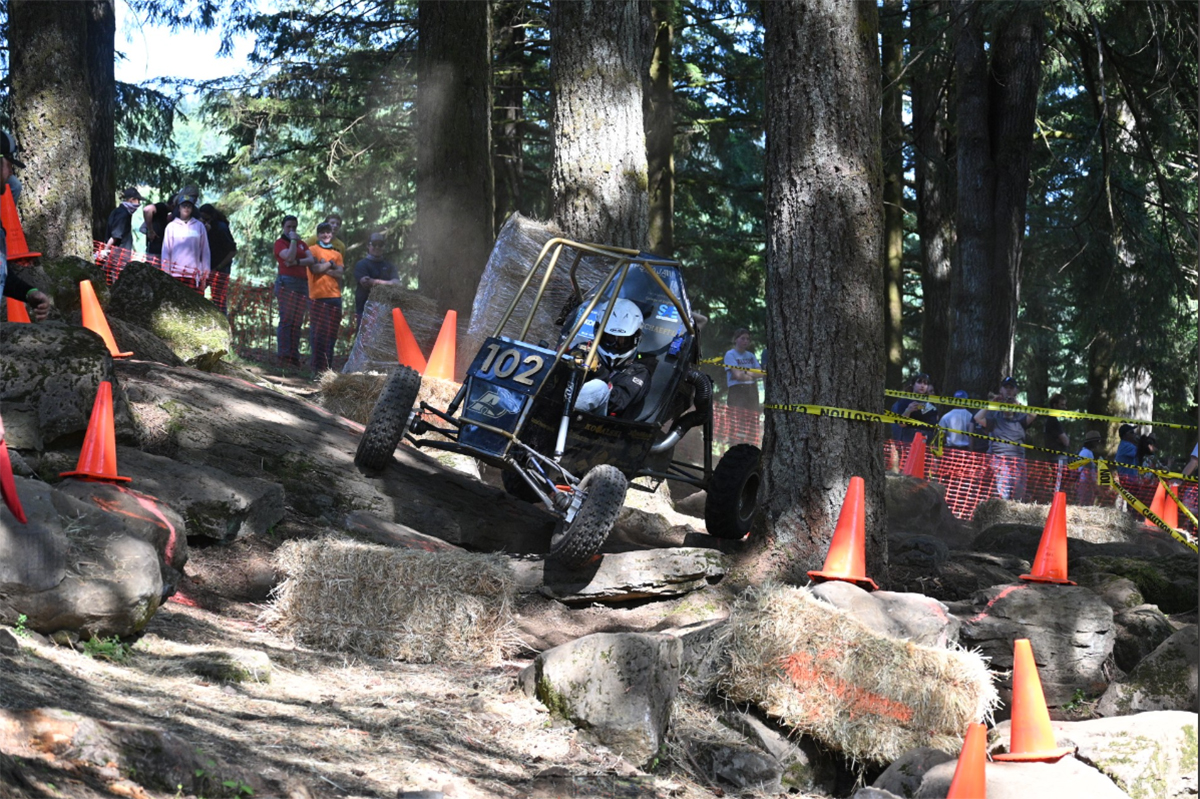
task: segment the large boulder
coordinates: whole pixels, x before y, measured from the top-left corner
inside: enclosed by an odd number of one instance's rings
[[[102,308],[108,305],[109,287],[106,281],[104,270],[93,262],[74,256],[64,256],[56,258],[43,259],[37,267],[22,273],[28,282],[40,288],[52,298],[53,306],[50,318],[57,318],[56,314],[61,314],[63,318],[78,323],[80,315],[81,301],[79,285],[84,280],[90,280]]]
[[[1141,543],[1145,540],[1141,526],[1136,517],[1112,507],[1068,505],[1066,516],[1068,537],[1080,541],[1100,544],[1105,543]],[[993,498],[979,504],[974,511],[973,520],[978,530],[985,532],[993,526],[1001,524],[1017,524],[1031,526],[1041,529],[1045,523],[1049,509],[1049,505],[1016,502],[998,498]]]
[[[1056,743],[1076,746],[1075,758],[1098,770],[1131,796],[1141,799],[1180,799],[1197,796],[1197,717],[1196,713],[1177,711],[1156,711],[1116,717],[1073,722],[1051,721]],[[1011,737],[1011,722],[1005,721],[997,725],[993,732],[992,749],[1007,751]]]
[[[890,564],[888,585],[895,590],[920,593],[944,602],[952,602],[970,599],[977,592],[995,585],[1015,583],[1019,575],[1030,571],[1030,561],[1015,556],[982,552],[950,551],[945,562],[938,562],[935,557],[924,563],[917,561],[917,553],[910,548],[907,552],[910,564]],[[911,543],[911,539],[900,539],[900,547],[906,547]],[[892,543],[897,539],[889,539],[889,559]]]
[[[680,640],[670,635],[635,633],[601,633],[584,637],[542,653],[520,674],[520,683],[528,695],[535,696],[556,715],[570,721],[600,743],[618,752],[637,765],[645,764],[656,756],[665,736],[679,682],[682,648]]]
[[[5,507],[0,506],[0,620],[13,625],[21,614],[26,615],[25,627],[48,635],[65,630],[78,633],[82,638],[134,635],[142,630],[157,610],[164,594],[162,565],[166,555],[142,538],[129,532],[120,513],[109,513],[38,481],[16,478],[17,490],[29,523],[22,526]]]
[[[876,778],[871,787],[895,797],[913,797],[919,789],[926,773],[935,766],[957,760],[953,755],[939,750],[926,747],[919,747],[905,753],[895,760]],[[859,794],[855,794],[855,799],[859,799]]]
[[[951,604],[952,611],[964,621],[959,636],[963,645],[977,650],[990,659],[993,670],[1011,669],[1013,662],[1013,640],[1030,639],[1047,704],[1053,707],[1070,702],[1078,689],[1088,696],[1102,694],[1108,683],[1104,668],[1115,639],[1112,609],[1089,589],[1073,586],[1023,582],[1004,586],[995,586],[977,593],[971,602]],[[1007,703],[1011,693],[1010,675],[1000,681],[1000,696]]]
[[[1196,610],[1200,586],[1198,582],[1197,557],[1194,553],[1187,552],[1178,554],[1150,557],[1139,557],[1128,555],[1113,555],[1105,553],[1090,554],[1071,560],[1071,568],[1081,582],[1098,572],[1125,577],[1134,583],[1145,602],[1157,605],[1165,613],[1169,614]]]
[[[123,269],[113,288],[107,314],[148,330],[166,343],[181,360],[189,362],[231,351],[232,343],[229,321],[214,304],[161,270],[140,262],[132,262]]]
[[[9,446],[19,450],[41,450],[52,447],[79,445],[84,440],[99,383],[104,380],[113,383],[114,427],[118,441],[136,442],[138,434],[121,388],[114,376],[113,362],[102,339],[92,331],[58,322],[7,325],[0,339],[0,400]]]
[[[1168,618],[1156,605],[1142,605],[1134,608],[1123,609],[1115,614],[1116,636],[1113,651],[1113,659],[1119,669],[1127,673],[1133,670],[1143,659],[1174,634],[1176,630]]]
[[[716,550],[696,548],[672,548],[607,554],[591,569],[561,569],[548,564],[544,570],[542,594],[563,602],[621,602],[678,596],[701,589],[723,577],[728,568],[726,557]]]
[[[1130,674],[1109,686],[1095,709],[1098,714],[1104,716],[1122,715],[1158,710],[1178,710],[1196,712],[1200,709],[1197,690],[1198,678],[1198,648],[1197,625],[1188,625],[1174,634],[1138,663]]]
[[[1066,797],[1086,797],[1090,799],[1130,799],[1129,795],[1101,772],[1073,757],[1067,756],[1054,763],[1020,762],[986,762],[985,769],[987,799],[1062,799]],[[957,761],[949,761],[933,767],[926,772],[920,787],[914,795],[915,799],[942,799],[946,797],[957,765]]]
[[[926,646],[947,647],[957,643],[961,622],[949,613],[947,606],[936,600],[920,594],[883,591],[868,592],[858,586],[842,581],[830,581],[811,587],[813,596],[850,614],[875,633],[892,638],[906,640]]]
[[[903,475],[888,474],[886,484],[886,502],[889,538],[895,535],[910,534],[923,534],[939,539],[951,549],[969,549],[974,536],[970,526],[954,516],[945,502],[945,487],[940,484]]]

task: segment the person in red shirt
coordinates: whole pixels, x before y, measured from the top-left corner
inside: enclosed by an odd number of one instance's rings
[[[277,330],[277,348],[280,365],[296,368],[300,366],[299,348],[308,300],[308,268],[316,261],[297,233],[298,220],[294,215],[283,217],[281,236],[274,244],[274,251],[278,272],[275,284],[275,293],[279,306],[279,322]]]

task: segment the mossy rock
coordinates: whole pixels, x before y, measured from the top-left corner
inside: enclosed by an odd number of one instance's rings
[[[149,330],[166,343],[181,360],[188,362],[231,351],[232,341],[228,319],[208,300],[159,269],[140,262],[133,262],[125,267],[112,289],[112,298],[106,311],[109,315]]]
[[[1102,572],[1113,574],[1131,580],[1137,587],[1146,602],[1157,605],[1165,614],[1179,613],[1195,610],[1200,583],[1197,578],[1197,558],[1193,555],[1164,556],[1153,558],[1142,558],[1099,555],[1090,555],[1071,562],[1072,576],[1076,578]]]
[[[44,260],[39,268],[45,280],[37,280],[32,274],[28,279],[31,285],[36,285],[51,296],[55,309],[68,319],[79,314],[81,306],[79,284],[86,279],[90,281],[102,307],[106,307],[110,298],[110,291],[102,268],[91,262],[77,257],[67,256],[62,258]]]

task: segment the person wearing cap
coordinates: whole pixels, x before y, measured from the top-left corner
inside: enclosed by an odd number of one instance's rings
[[[310,249],[315,262],[309,266],[307,275],[310,305],[310,347],[312,354],[312,367],[315,375],[332,368],[334,348],[342,317],[342,296],[344,265],[341,253],[332,247],[333,226],[326,221],[317,226],[317,243]]]
[[[328,214],[323,223],[331,225],[333,232],[333,237],[330,243],[333,249],[337,250],[342,257],[344,264],[347,248],[343,241],[338,236],[342,223],[341,216],[335,213]],[[318,245],[319,236],[315,235],[305,240],[305,243],[310,249]]]
[[[935,425],[937,425],[939,418],[938,407],[927,400],[898,399],[892,406],[891,413]],[[933,430],[930,428],[918,428],[900,423],[892,423],[892,438],[901,442],[911,442],[919,429],[928,439]],[[929,395],[933,390],[933,384],[928,374],[921,372],[913,376],[907,388],[910,393]]]
[[[25,302],[28,307],[31,319],[42,322],[48,315],[50,308],[50,297],[37,288],[29,284],[17,275],[8,273],[7,262],[7,234],[0,224],[0,295]],[[0,130],[0,197],[6,192],[10,193],[14,203],[21,193],[21,183],[15,174],[15,167],[24,168],[24,163],[17,158],[19,149],[15,139],[9,132]]]
[[[132,219],[144,201],[137,189],[132,186],[121,191],[120,202],[108,217],[107,228],[109,235],[105,245],[110,251],[109,258],[117,257],[118,263],[126,263],[130,260],[135,243]],[[123,253],[111,253],[112,248],[123,250]]]
[[[1134,426],[1129,424],[1122,424],[1119,428],[1118,434],[1121,439],[1113,458],[1115,462],[1135,467],[1138,465],[1138,451],[1140,436]],[[1139,473],[1136,468],[1117,468],[1118,476],[1122,479],[1136,479]]]
[[[973,431],[973,424],[972,413],[964,407],[956,407],[942,416],[938,421],[938,425],[948,431],[945,440],[945,446],[954,449],[970,450],[971,440],[967,433]],[[954,394],[955,399],[966,399],[970,395],[964,390],[957,390]]]
[[[385,235],[380,232],[373,232],[368,239],[366,256],[354,265],[356,329],[360,325],[365,306],[372,288],[376,286],[399,285],[398,268],[385,258],[387,242]]]
[[[1085,505],[1092,505],[1095,499],[1097,482],[1097,470],[1094,463],[1087,463],[1079,468],[1079,483],[1076,498],[1076,504]],[[1079,457],[1094,461],[1098,456],[1098,447],[1101,441],[1101,434],[1097,431],[1093,430],[1087,432],[1084,437],[1082,446],[1078,453]]]
[[[1026,469],[1024,443],[1027,429],[1037,418],[1036,414],[1006,408],[1002,410],[980,410],[974,417],[976,425],[996,440],[989,441],[988,451],[993,457],[993,466],[996,472],[997,491],[1001,498],[1021,501],[1024,497],[1026,480]],[[1000,384],[998,401],[1011,406],[1020,405],[1016,401],[1018,384],[1014,377],[1004,377]]]
[[[164,234],[162,252],[163,270],[203,293],[211,271],[211,253],[208,243],[208,234],[204,225],[195,215],[195,198],[181,194],[176,205],[176,217],[167,227]]]

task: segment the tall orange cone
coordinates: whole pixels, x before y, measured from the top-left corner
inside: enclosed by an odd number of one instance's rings
[[[968,728],[952,781],[946,799],[986,799],[986,778],[985,774],[987,727],[980,723],[971,723]]]
[[[423,373],[425,376],[439,378],[454,381],[457,315],[455,310],[448,310],[427,365]]]
[[[27,519],[22,507],[18,496],[7,446],[3,438],[0,438],[0,499],[10,510],[15,518],[23,524],[27,523]]]
[[[1166,502],[1165,485],[1159,480],[1150,508],[1151,512],[1162,519]],[[1148,517],[1144,521],[1144,526],[1154,528],[1158,527]]]
[[[999,761],[1040,762],[1055,762],[1075,750],[1070,747],[1057,747],[1037,669],[1029,639],[1016,639],[1014,643],[1014,660],[1012,706],[1011,739],[1008,753],[993,755],[993,759]]]
[[[12,297],[6,297],[7,319],[8,323],[31,323],[26,304]]]
[[[40,257],[42,253],[29,251],[27,242],[20,221],[13,196],[11,191],[5,191],[0,198],[0,223],[6,232],[7,250],[7,260],[12,262]]]
[[[60,473],[61,477],[75,477],[92,480],[129,482],[131,478],[117,475],[117,470],[112,390],[111,383],[107,381],[101,381],[98,388],[87,431],[77,466],[75,471]]]
[[[865,574],[865,484],[861,477],[855,476],[851,479],[822,571],[809,571],[808,576],[815,582],[838,580],[849,582],[868,590],[878,590],[877,584]]]
[[[394,333],[398,360],[400,364],[411,367],[419,372],[424,372],[427,363],[400,309],[394,307],[392,313],[394,328]]]
[[[113,358],[122,358],[131,356],[133,352],[120,352],[116,344],[109,325],[100,305],[94,288],[90,280],[84,280],[80,282],[80,291],[83,326],[100,335]]]
[[[1168,496],[1164,498],[1162,511],[1159,515],[1163,522],[1173,529],[1177,529],[1179,525],[1178,522],[1178,514],[1179,508],[1174,499]]]
[[[1060,491],[1055,494],[1038,548],[1031,574],[1020,575],[1019,579],[1026,581],[1072,585],[1077,584],[1068,579],[1066,519],[1066,500],[1065,493]]]
[[[916,432],[904,461],[901,473],[921,479],[925,479],[926,451],[926,444],[924,434]]]

